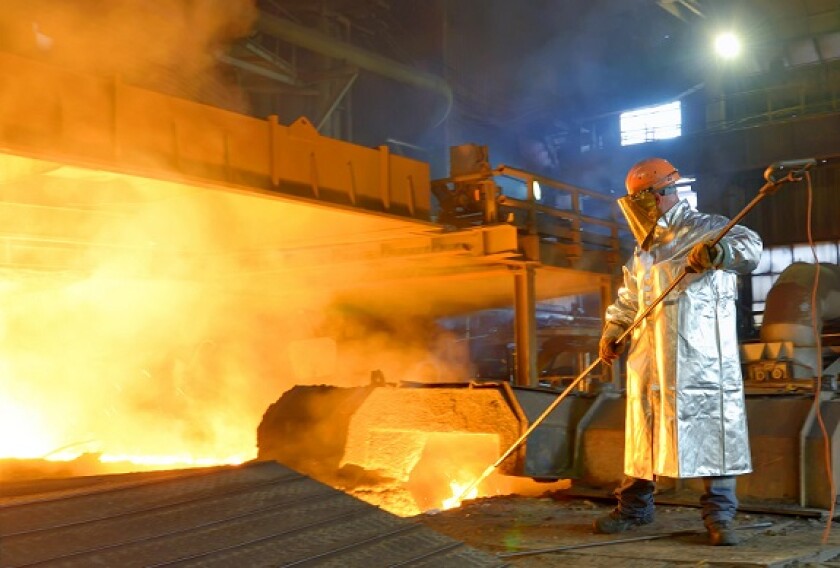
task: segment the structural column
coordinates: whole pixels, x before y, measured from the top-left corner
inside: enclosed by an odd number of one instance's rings
[[[537,367],[536,310],[535,269],[532,263],[524,263],[522,267],[514,273],[514,321],[515,343],[515,384],[521,386],[536,386],[538,382]]]

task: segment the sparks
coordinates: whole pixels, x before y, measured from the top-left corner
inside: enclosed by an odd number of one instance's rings
[[[450,482],[450,488],[452,491],[453,496],[443,500],[442,509],[447,510],[461,506],[462,500],[475,499],[478,495],[478,490],[475,486],[464,495],[461,494],[470,486],[470,483],[464,483],[462,484],[454,480]]]

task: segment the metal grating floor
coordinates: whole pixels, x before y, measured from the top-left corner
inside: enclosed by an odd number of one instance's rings
[[[25,484],[0,484],[0,567],[45,566],[102,567],[163,566],[225,566],[416,567],[503,567],[502,561],[408,519],[397,517],[274,462],[255,462],[241,466],[74,479],[70,482],[33,481],[28,495]]]

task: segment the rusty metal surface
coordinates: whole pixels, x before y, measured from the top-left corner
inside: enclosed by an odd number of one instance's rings
[[[161,179],[182,180],[273,191],[423,219],[429,215],[430,199],[429,164],[390,154],[386,145],[376,150],[321,136],[305,117],[288,127],[279,124],[275,118],[262,120],[143,89],[113,79],[76,73],[6,53],[0,53],[0,77],[7,79],[0,90],[0,141],[8,153],[86,167],[139,174]]]
[[[256,462],[238,467],[185,470],[167,475],[157,474],[90,478],[90,485],[62,484],[57,492],[43,491],[50,486],[34,481],[31,495],[23,495],[22,483],[15,483],[14,497],[0,498],[0,567],[25,566],[305,566],[502,566],[502,561],[408,519],[397,517],[302,475],[276,462]]]

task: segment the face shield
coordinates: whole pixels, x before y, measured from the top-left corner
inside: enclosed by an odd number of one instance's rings
[[[650,243],[657,222],[661,214],[657,205],[654,193],[662,195],[672,194],[677,190],[673,185],[658,191],[646,190],[620,198],[617,202],[628,223],[628,225],[640,248],[648,251]]]

